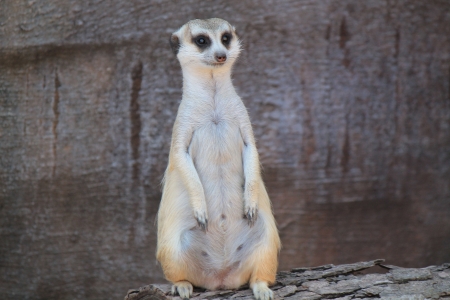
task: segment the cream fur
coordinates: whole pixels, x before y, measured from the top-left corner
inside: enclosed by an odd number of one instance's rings
[[[233,27],[226,21],[219,19],[191,20],[173,34],[172,40],[179,43],[177,57],[181,64],[183,75],[183,96],[174,125],[168,166],[165,174],[162,198],[158,214],[158,236],[157,255],[167,279],[174,283],[173,291],[187,298],[192,294],[192,285],[212,289],[233,289],[249,282],[257,299],[272,299],[274,294],[268,287],[275,279],[280,241],[271,208],[271,204],[261,177],[259,160],[252,128],[247,111],[231,82],[231,69],[240,52],[240,43]],[[210,45],[202,51],[192,39],[200,34],[209,37]],[[232,34],[231,42],[227,47],[220,41],[224,32]],[[215,66],[217,53],[226,53],[226,62]]]

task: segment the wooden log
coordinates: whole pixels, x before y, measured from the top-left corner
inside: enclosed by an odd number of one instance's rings
[[[289,271],[282,271],[277,274],[277,282],[272,288],[276,299],[306,299],[310,300],[321,299],[338,299],[342,300],[379,298],[384,299],[440,299],[444,297],[450,297],[450,263],[437,266],[431,266],[424,268],[404,268],[388,265],[383,265],[383,258],[371,261],[340,265],[327,265],[310,268],[295,268]],[[180,299],[180,297],[171,295],[171,284],[151,284],[140,288],[129,290],[124,300]],[[225,290],[211,291],[195,288],[192,299],[254,299],[253,294],[248,285],[236,290]],[[385,269],[386,273],[375,273],[374,266],[380,266],[377,271]]]

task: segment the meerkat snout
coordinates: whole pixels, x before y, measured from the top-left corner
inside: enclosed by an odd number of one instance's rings
[[[226,61],[227,57],[225,53],[216,53],[215,56],[216,61],[220,63],[222,63]]]

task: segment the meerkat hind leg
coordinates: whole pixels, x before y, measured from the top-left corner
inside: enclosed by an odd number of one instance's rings
[[[265,249],[261,249],[262,251],[254,258],[257,263],[250,279],[250,286],[253,291],[254,295],[257,300],[270,300],[274,299],[273,292],[268,286],[276,281],[277,259],[277,251],[278,251],[276,247],[269,248]]]
[[[273,292],[268,286],[267,282],[262,281],[258,281],[252,284],[252,286],[253,294],[257,300],[272,300],[274,299]]]
[[[171,290],[173,295],[175,295],[178,293],[181,298],[184,299],[189,299],[193,292],[193,288],[192,284],[188,281],[178,281],[173,284]]]

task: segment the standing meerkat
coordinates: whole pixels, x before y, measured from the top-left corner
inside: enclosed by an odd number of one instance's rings
[[[245,106],[233,87],[231,79],[231,69],[240,52],[240,43],[232,25],[222,19],[215,18],[204,20],[191,20],[171,35],[171,45],[182,67],[183,79],[183,94],[174,125],[168,164],[164,177],[163,192],[157,219],[158,227],[157,257],[167,279],[173,283],[172,293],[178,293],[183,299],[192,296],[193,285],[209,289],[235,289],[249,282],[256,299],[273,299],[273,292],[267,287],[275,282],[280,242],[268,195],[261,177],[259,160],[252,128]]]

